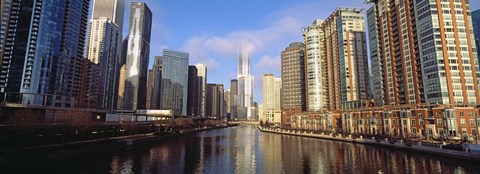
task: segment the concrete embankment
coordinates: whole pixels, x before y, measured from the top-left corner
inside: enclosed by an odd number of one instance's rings
[[[407,151],[419,152],[423,153],[455,158],[460,159],[472,161],[480,162],[480,154],[475,154],[471,153],[452,150],[431,147],[423,146],[416,144],[409,146],[402,143],[398,143],[392,144],[386,141],[377,142],[377,141],[369,139],[359,139],[361,138],[354,139],[347,137],[346,138],[340,137],[335,137],[328,135],[315,134],[307,132],[300,133],[294,132],[290,132],[285,130],[277,129],[273,129],[263,128],[259,126],[258,128],[261,132],[265,132],[286,135],[314,138],[337,141],[356,143],[376,146],[390,148],[401,149]]]

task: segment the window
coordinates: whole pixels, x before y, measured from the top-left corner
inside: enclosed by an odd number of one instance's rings
[[[416,128],[412,128],[412,133],[414,134],[418,133],[417,132]]]
[[[416,125],[416,120],[411,120],[411,125],[414,126]]]
[[[443,120],[441,119],[437,119],[437,126],[443,126]]]
[[[464,112],[460,112],[460,116],[464,117],[462,116],[464,116]]]
[[[424,125],[424,121],[423,120],[419,120],[419,125]]]
[[[461,125],[464,126],[466,125],[466,123],[465,119],[461,119]]]
[[[475,126],[475,120],[473,119],[468,120],[470,121],[470,126]]]

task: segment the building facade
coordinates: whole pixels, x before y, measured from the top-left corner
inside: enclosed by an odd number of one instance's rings
[[[92,9],[92,17],[90,21],[87,49],[87,58],[100,66],[100,77],[98,85],[99,91],[98,109],[106,110],[108,113],[112,113],[117,108],[118,84],[118,76],[120,70],[118,66],[121,57],[123,21],[125,4],[124,0],[106,0],[102,1],[98,0],[94,0]]]
[[[161,85],[163,70],[162,57],[160,56],[155,56],[154,59],[154,63],[152,69],[152,80],[151,105],[151,109],[160,109]]]
[[[277,78],[272,74],[265,74],[263,77],[262,87],[263,97],[262,105],[263,107],[261,112],[260,109],[258,114],[259,118],[265,118],[271,123],[273,123],[274,119],[274,115],[278,117],[276,120],[280,125],[280,121],[279,118],[281,119],[281,98],[282,82],[281,78]]]
[[[118,62],[121,44],[119,43],[122,39],[120,30],[118,26],[105,17],[102,17],[90,20],[90,28],[87,49],[87,58],[100,66],[100,79],[98,84],[99,92],[99,102],[98,109],[106,110],[110,113],[115,109],[114,102],[116,98],[118,88],[116,88],[116,75],[118,75],[117,62]]]
[[[380,0],[374,2],[373,6],[367,12],[372,57],[373,91],[376,105],[394,105],[428,103],[432,104],[436,103],[441,104],[478,103],[480,99],[478,88],[478,78],[477,71],[478,67],[477,52],[474,46],[474,40],[472,22],[470,14],[470,5],[464,1],[449,0],[445,1],[402,1]]]
[[[153,81],[153,70],[149,69],[151,70],[148,70],[148,77],[146,91],[147,89],[146,94],[146,109],[152,109],[152,105],[151,103],[153,95],[152,94],[152,89],[154,84]]]
[[[363,9],[357,8],[352,8],[340,7],[327,18],[323,23],[324,35],[325,41],[323,45],[325,57],[324,72],[325,81],[324,90],[326,94],[326,107],[328,111],[364,107],[369,98],[369,72],[367,56],[366,37],[364,21]]]
[[[237,110],[239,105],[238,87],[238,80],[236,79],[232,79],[230,85],[230,111],[231,119],[236,120],[238,119],[238,115]]]
[[[196,66],[189,66],[188,69],[188,90],[187,99],[188,97],[187,104],[187,115],[190,116],[200,116],[201,104],[201,90],[200,77],[198,76],[198,72]]]
[[[189,54],[185,52],[163,49],[163,55],[161,58],[162,69],[162,73],[160,99],[160,109],[172,109],[176,115],[187,115],[187,108],[188,80],[188,70]]]
[[[2,22],[0,26],[0,60],[1,64],[0,71],[0,102],[4,102],[31,105],[61,107],[79,107],[78,103],[84,99],[80,98],[82,92],[81,82],[83,65],[86,30],[88,19],[88,11],[90,3],[88,0],[68,0],[55,3],[44,1],[37,2],[29,1],[13,0],[9,1],[2,1]]]
[[[119,28],[120,33],[122,33],[123,29],[124,14],[125,8],[125,0],[93,0],[92,17],[92,19],[98,19],[104,17],[108,19],[110,21],[116,24]]]
[[[147,86],[147,79],[149,59],[152,18],[152,13],[146,4],[141,2],[132,2],[130,9],[130,19],[127,51],[126,55],[125,72],[124,96],[123,103],[123,109],[127,110],[146,109],[146,90],[143,89]]]
[[[477,57],[478,57],[480,63],[480,56],[478,56],[478,54],[480,47],[480,9],[477,10],[471,13],[472,20],[474,32],[475,37],[475,41],[477,53]]]
[[[226,110],[225,108],[226,104],[224,98],[224,88],[223,84],[207,84],[206,103],[206,107],[207,115],[205,116],[218,119],[222,119],[226,118]]]
[[[306,92],[305,69],[305,65],[304,44],[300,42],[291,43],[289,47],[282,51],[281,56],[282,78],[281,77],[282,85],[282,121],[282,125],[287,126],[291,125],[291,117],[293,114],[302,112],[306,111]]]
[[[254,77],[250,73],[250,55],[249,50],[243,47],[239,49],[238,72],[237,78],[238,82],[237,95],[238,101],[237,110],[242,110],[237,112],[237,118],[245,120],[254,120],[256,114],[252,113],[254,110],[253,106],[254,100],[253,102],[254,90],[253,92],[254,86]]]
[[[201,87],[200,92],[200,116],[205,116],[206,114],[205,107],[206,109],[206,93],[207,75],[207,68],[205,64],[196,64],[197,72],[197,74],[199,78],[199,82]]]
[[[323,44],[321,44],[325,42],[324,34],[324,30],[322,24],[324,21],[317,18],[312,24],[302,29],[304,38],[305,50],[305,75],[306,87],[307,111],[311,111],[314,112],[318,111],[325,110],[326,102],[324,87],[325,83],[324,73],[325,61],[326,60],[324,51],[325,49]]]

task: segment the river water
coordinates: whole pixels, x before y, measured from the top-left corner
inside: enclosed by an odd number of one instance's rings
[[[86,148],[81,146],[82,150],[65,149],[44,153],[3,157],[0,162],[0,173],[167,173],[171,174],[182,173],[216,173],[220,174],[229,173],[285,173],[289,174],[300,173],[377,173],[381,171],[385,173],[476,173],[480,172],[480,164],[471,163],[442,157],[418,153],[411,153],[403,151],[358,144],[282,135],[261,132],[253,126],[243,125],[242,126],[206,131],[174,138],[170,138],[163,141],[130,147],[109,147],[109,145],[98,145]]]

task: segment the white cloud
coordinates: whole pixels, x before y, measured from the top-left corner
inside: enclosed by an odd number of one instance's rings
[[[277,56],[273,57],[269,55],[264,55],[266,56],[262,56],[260,59],[254,66],[256,69],[260,69],[264,71],[262,72],[266,72],[270,71],[271,74],[272,72],[271,71],[279,72],[281,69],[281,60],[279,56]]]
[[[268,25],[267,27],[256,30],[240,30],[231,32],[223,36],[219,36],[211,33],[193,37],[187,40],[184,45],[184,50],[188,51],[193,62],[204,63],[210,63],[215,65],[217,61],[211,57],[217,56],[215,57],[235,58],[239,48],[242,46],[248,50],[253,54],[261,51],[271,44],[286,37],[294,37],[298,35],[301,27],[300,21],[294,18],[288,17],[284,17]],[[210,68],[216,68],[215,67],[208,67]],[[208,62],[201,62],[206,61]]]

